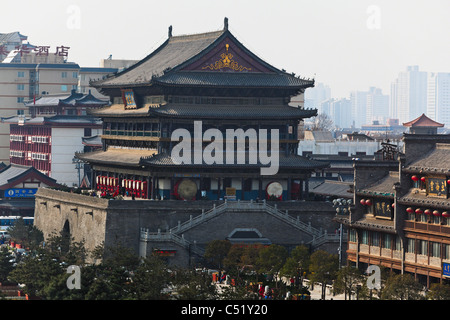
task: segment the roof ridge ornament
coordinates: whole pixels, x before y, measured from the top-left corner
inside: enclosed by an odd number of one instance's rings
[[[168,29],[168,37],[171,38],[172,36],[172,25],[170,25]]]
[[[226,16],[224,19],[224,30],[228,30],[228,19]]]

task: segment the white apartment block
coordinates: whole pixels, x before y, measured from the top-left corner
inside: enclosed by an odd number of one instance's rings
[[[428,76],[427,101],[427,116],[437,122],[442,123],[448,128],[450,128],[450,73],[429,73]]]
[[[419,66],[408,66],[406,70],[399,73],[398,78],[391,84],[391,98],[390,113],[393,118],[398,118],[400,123],[405,123],[420,116],[427,111],[427,72],[419,71]]]

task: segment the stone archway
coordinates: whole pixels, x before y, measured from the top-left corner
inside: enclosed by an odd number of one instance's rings
[[[61,231],[61,251],[63,252],[67,252],[69,249],[71,241],[71,236],[70,223],[68,219],[66,219],[66,220]]]

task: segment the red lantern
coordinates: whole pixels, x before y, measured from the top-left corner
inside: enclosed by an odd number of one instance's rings
[[[446,183],[450,184],[450,179],[446,181],[448,182]]]
[[[426,181],[426,178],[425,177],[421,177],[421,181],[424,182]]]
[[[414,181],[418,181],[419,180],[417,176],[415,176],[415,175],[410,178]]]
[[[423,212],[423,210],[419,208],[418,207],[415,211],[415,213],[420,214],[424,213]]]
[[[434,216],[440,216],[441,215],[439,211],[438,210],[434,210],[433,213]]]
[[[395,208],[395,203],[393,203],[392,206],[392,208]]]
[[[366,202],[366,205],[370,206],[372,203],[370,199],[369,199],[367,200],[366,200],[365,204]]]
[[[405,210],[409,213],[413,213],[415,211],[410,207],[409,207]]]
[[[431,215],[432,213],[433,212],[429,209],[427,209],[423,212],[427,215]]]
[[[361,199],[360,202],[363,206],[364,205],[367,204],[364,202],[367,202],[363,199]]]
[[[450,213],[446,211],[442,213],[442,216],[446,218],[449,218],[450,217]]]

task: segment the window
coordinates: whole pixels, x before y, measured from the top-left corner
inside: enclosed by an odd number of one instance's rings
[[[372,246],[380,246],[380,234],[377,232],[373,232],[372,235]]]
[[[78,78],[78,73],[77,72],[73,72],[72,75],[73,78]]]
[[[23,91],[25,89],[25,85],[23,84],[17,84],[17,90]]]
[[[415,253],[415,239],[411,239],[409,238],[408,237],[407,242],[406,252],[411,253]]]
[[[417,253],[421,255],[428,255],[428,241],[424,240],[418,240],[418,251]]]
[[[390,249],[391,249],[391,235],[389,234],[384,234],[383,244],[383,248]]]
[[[361,234],[361,242],[362,244],[366,244],[366,246],[369,242],[368,240],[369,236],[369,232],[367,230],[363,230]]]
[[[23,71],[19,71],[18,74],[19,79],[20,78],[24,78],[25,76],[25,72]]]
[[[441,258],[448,260],[450,259],[450,244],[443,244],[443,250],[442,255],[443,257]]]
[[[357,242],[357,234],[355,229],[350,229],[349,236],[349,241],[352,242]]]
[[[66,92],[67,90],[67,85],[61,85],[61,91]]]
[[[431,242],[431,256],[434,257],[440,258],[441,254],[440,253],[440,243],[435,242]]]
[[[17,103],[23,103],[24,101],[24,97],[18,97],[17,99]]]
[[[67,78],[67,72],[62,72],[61,75],[62,78]]]
[[[397,251],[401,251],[401,246],[402,246],[401,242],[401,238],[398,236],[396,236],[395,239],[395,250]]]

